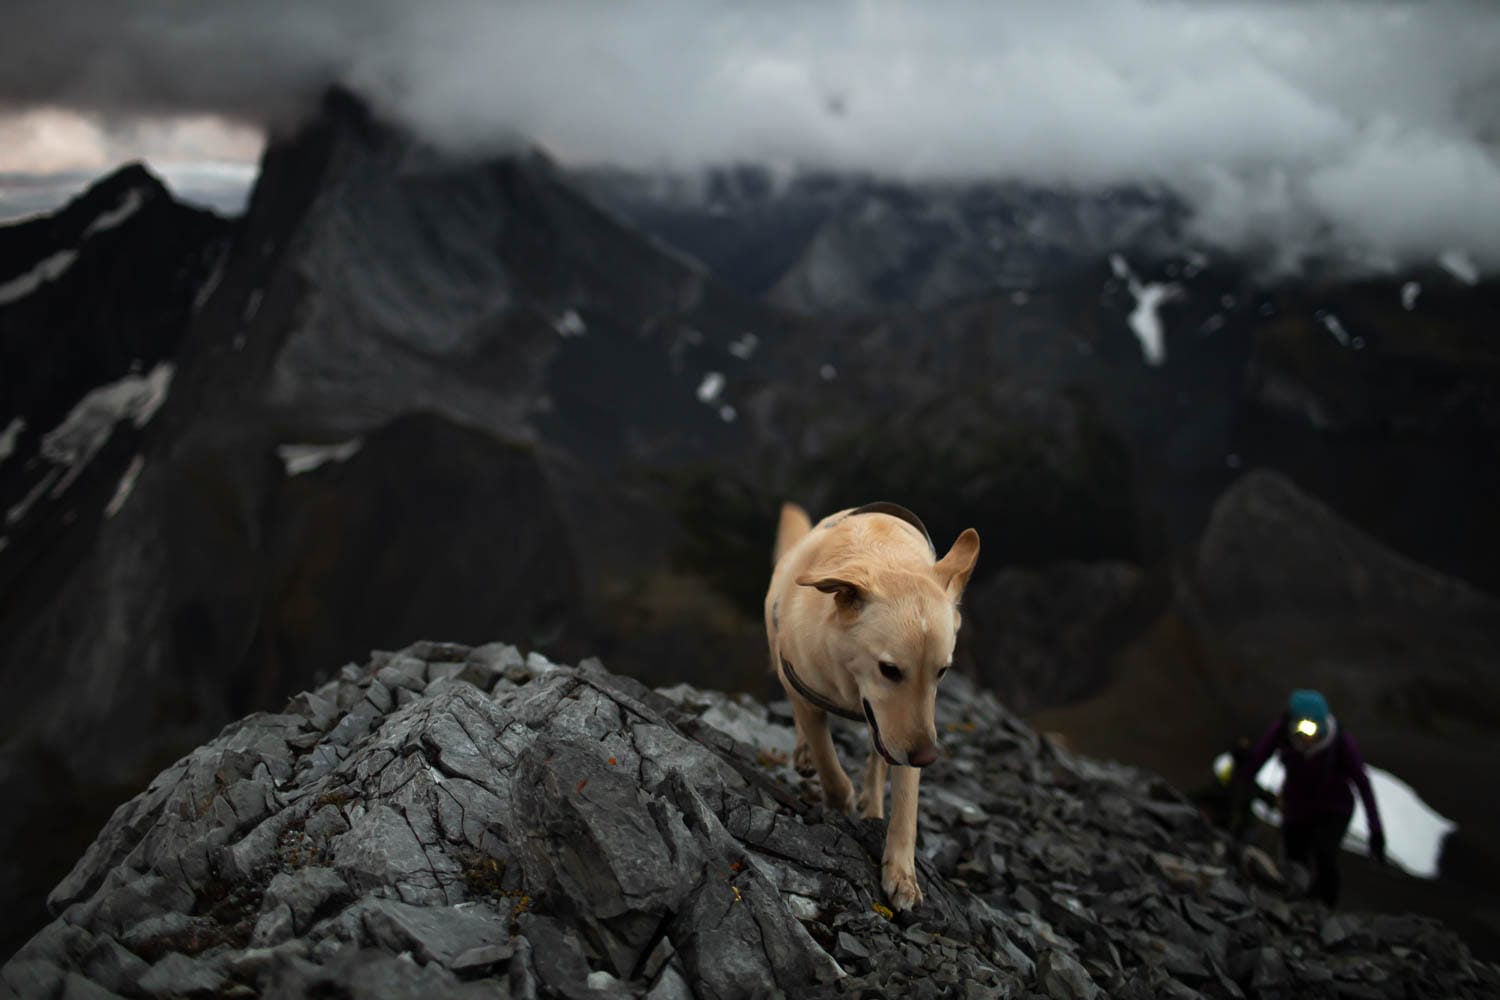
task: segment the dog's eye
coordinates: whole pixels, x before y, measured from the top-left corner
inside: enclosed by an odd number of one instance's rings
[[[901,682],[903,675],[901,669],[895,665],[887,662],[881,661],[879,664],[879,668],[883,676],[893,682]]]

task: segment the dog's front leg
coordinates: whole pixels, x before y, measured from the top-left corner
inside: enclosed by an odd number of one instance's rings
[[[864,773],[858,802],[859,814],[862,818],[883,819],[884,811],[885,786],[888,772],[888,765],[883,757],[876,751],[872,749],[869,754]]]
[[[918,792],[921,773],[920,769],[908,766],[891,768],[892,814],[888,827],[882,869],[882,886],[892,907],[897,910],[909,910],[921,904],[922,894],[916,878],[914,858],[917,822]]]
[[[791,699],[795,724],[798,732],[798,744],[806,746],[819,777],[825,802],[831,807],[847,815],[853,814],[855,807],[855,795],[853,786],[839,762],[829,729],[827,713],[808,704],[799,696],[793,695]]]

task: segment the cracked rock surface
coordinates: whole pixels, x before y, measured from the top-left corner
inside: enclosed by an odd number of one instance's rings
[[[1262,886],[1227,863],[1224,843],[1180,796],[1150,774],[1072,756],[1041,739],[960,676],[944,682],[937,708],[947,756],[923,778],[918,866],[926,901],[916,913],[891,915],[878,887],[883,824],[828,814],[788,762],[795,738],[786,709],[681,686],[654,692],[589,660],[573,669],[507,647],[423,643],[343,670],[335,680],[291,700],[283,714],[249,716],[159,775],[147,790],[121,807],[49,901],[57,917],[0,971],[5,991],[27,997],[189,996],[528,997],[950,996],[955,997],[1481,997],[1500,993],[1500,969],[1475,961],[1456,937],[1431,920],[1327,912]],[[862,728],[838,725],[837,741],[851,771],[867,751]]]

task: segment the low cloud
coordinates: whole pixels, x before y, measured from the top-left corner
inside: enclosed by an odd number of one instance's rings
[[[257,158],[265,142],[261,128],[208,113],[166,116],[109,115],[54,108],[40,108],[0,117],[0,174],[15,173],[38,174],[65,171],[104,171],[125,159],[143,157],[167,163],[242,162]]]
[[[67,19],[37,0],[12,0],[0,21],[0,99],[20,109],[44,102],[100,114],[114,126],[153,115],[214,114],[270,128],[285,128],[331,82],[349,85],[435,143],[461,152],[484,152],[521,136],[535,138],[568,162],[682,170],[743,160],[935,180],[1017,179],[1076,188],[1147,183],[1174,191],[1194,207],[1196,236],[1221,246],[1275,246],[1288,257],[1331,250],[1380,268],[1462,249],[1491,271],[1500,266],[1500,11],[1485,0],[1270,2],[942,0],[919,4],[877,0],[642,0],[607,3],[464,0],[202,4],[73,0]]]

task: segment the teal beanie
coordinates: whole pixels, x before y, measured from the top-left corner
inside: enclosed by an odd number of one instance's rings
[[[1325,722],[1329,713],[1327,702],[1322,694],[1315,690],[1299,689],[1292,693],[1289,700],[1289,708],[1292,719],[1309,719],[1321,725]]]

